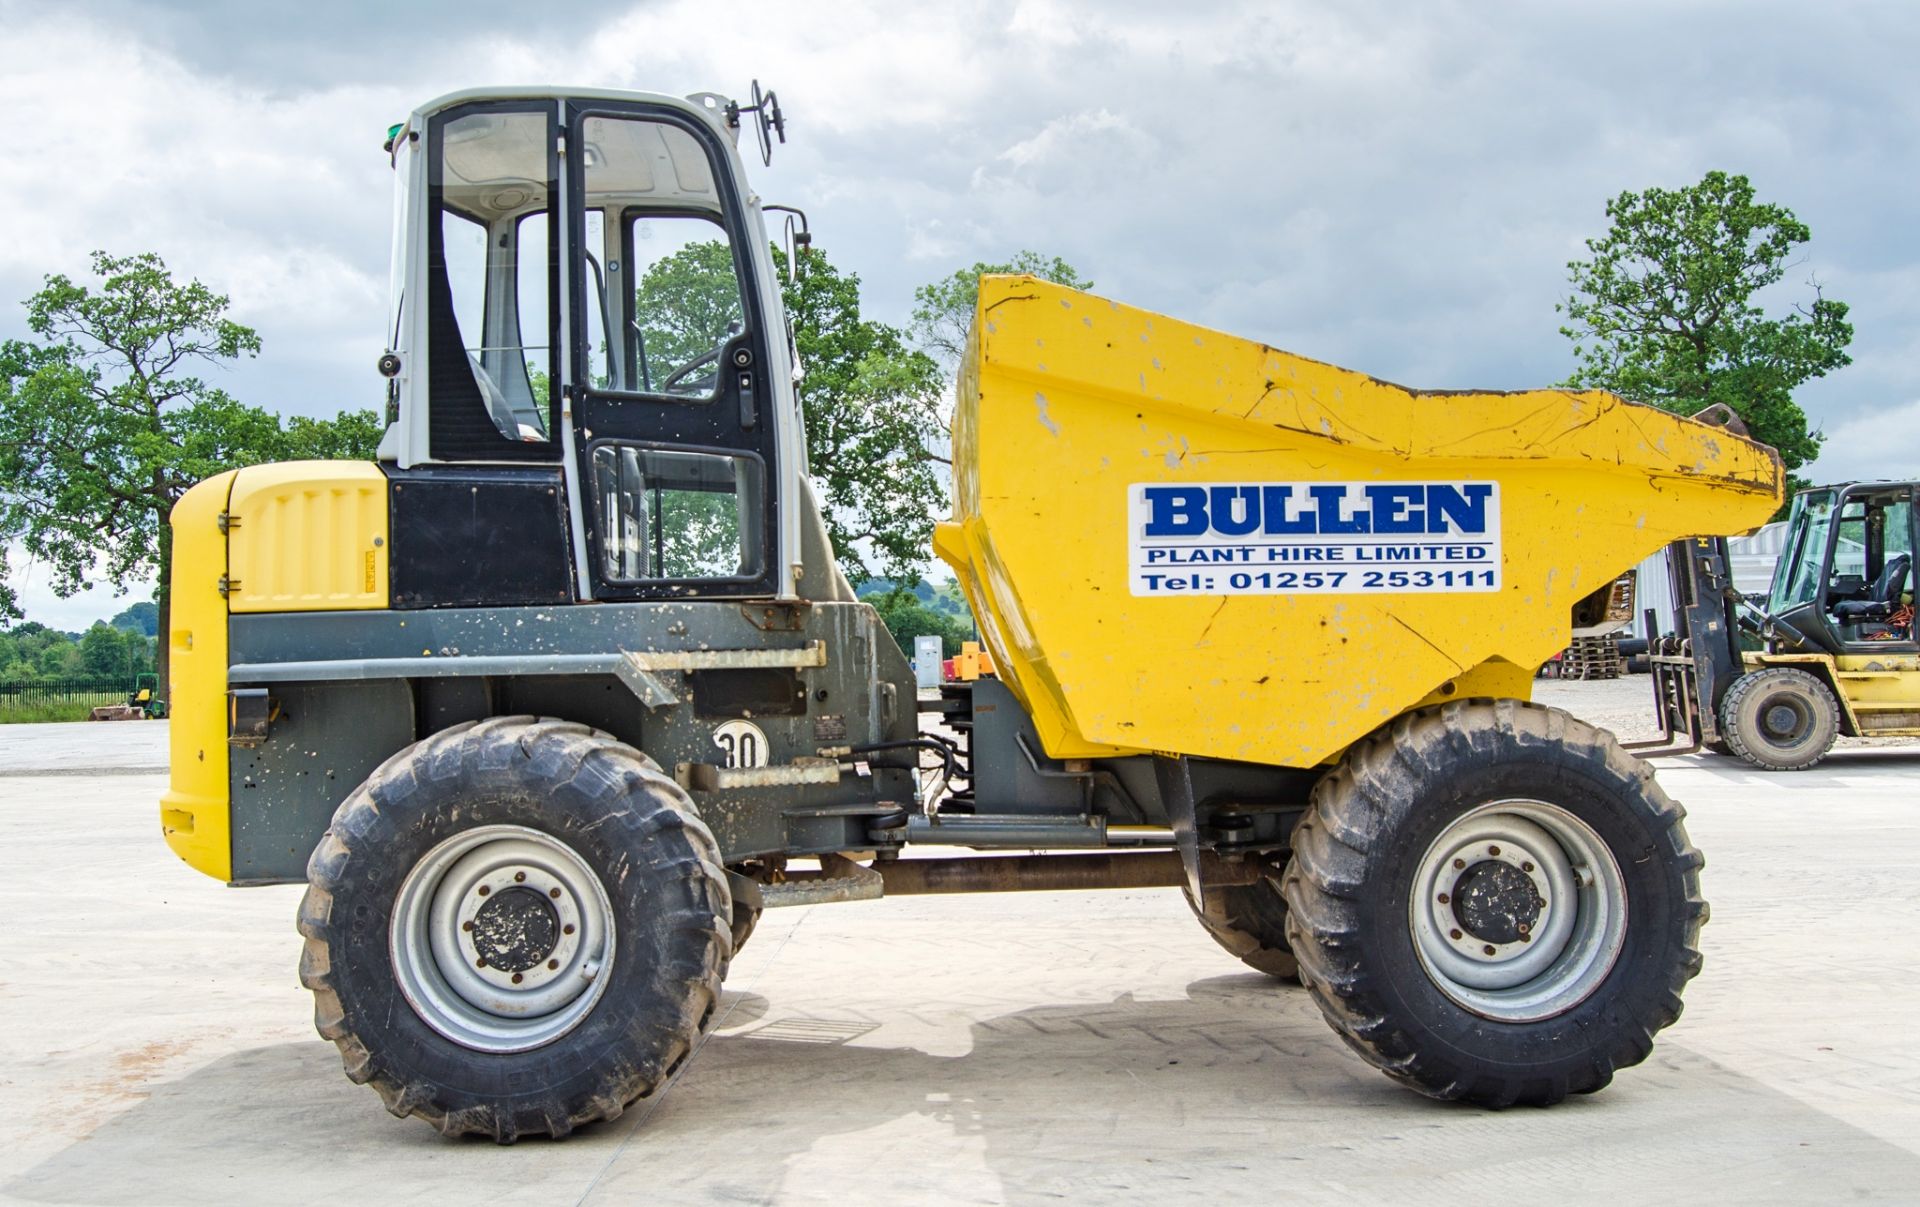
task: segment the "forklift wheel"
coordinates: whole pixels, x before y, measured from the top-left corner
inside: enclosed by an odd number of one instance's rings
[[[1284,887],[1301,978],[1335,1031],[1359,1054],[1390,1077],[1426,1095],[1490,1107],[1549,1104],[1605,1087],[1617,1069],[1640,1063],[1651,1051],[1653,1035],[1679,1018],[1681,990],[1701,967],[1697,935],[1708,914],[1697,885],[1701,857],[1685,837],[1681,810],[1660,790],[1646,764],[1629,757],[1610,735],[1556,710],[1515,701],[1470,700],[1410,715],[1358,745],[1315,788],[1309,810],[1296,829]]]
[[[1204,909],[1184,879],[1181,886],[1184,897],[1203,927],[1222,948],[1255,970],[1280,980],[1298,982],[1298,967],[1286,938],[1287,907],[1276,880],[1264,877],[1254,884],[1207,889]]]
[[[373,1085],[395,1116],[418,1115],[448,1135],[481,1134],[507,1144],[524,1135],[563,1136],[580,1125],[618,1116],[632,1100],[662,1088],[689,1056],[714,1009],[728,956],[732,904],[717,845],[682,790],[643,754],[589,727],[551,719],[508,717],[455,726],[398,752],[345,800],[309,862],[309,887],[300,907],[301,981],[314,992],[316,1028],[339,1047],[350,1079]]]
[[[1733,753],[1756,767],[1771,771],[1801,770],[1815,765],[1832,749],[1839,727],[1838,706],[1825,684],[1812,674],[1791,667],[1774,667],[1751,672],[1737,679],[1724,700],[1722,730]]]

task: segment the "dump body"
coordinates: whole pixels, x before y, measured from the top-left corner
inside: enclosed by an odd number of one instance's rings
[[[1319,764],[1391,718],[1424,703],[1475,696],[1528,697],[1533,669],[1568,643],[1573,605],[1678,537],[1740,533],[1764,523],[1780,503],[1784,474],[1773,450],[1722,429],[1594,391],[1420,392],[1028,277],[983,278],[954,418],[955,513],[934,538],[971,600],[996,666],[1031,712],[1049,756],[1071,758],[1152,751],[1303,767]]]

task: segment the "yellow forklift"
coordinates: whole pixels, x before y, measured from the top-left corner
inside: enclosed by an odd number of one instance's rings
[[[1838,737],[1920,737],[1920,652],[1914,620],[1915,481],[1875,481],[1817,487],[1797,494],[1790,509],[1786,539],[1763,610],[1734,590],[1724,539],[1683,540],[1669,549],[1679,622],[1676,633],[1652,639],[1650,662],[1664,739],[1635,747],[1643,755],[1668,755],[1706,748],[1772,771],[1804,770],[1824,758]],[[1760,648],[1742,651],[1742,634]]]

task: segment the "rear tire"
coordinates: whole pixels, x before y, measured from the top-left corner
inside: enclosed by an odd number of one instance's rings
[[[1298,982],[1298,965],[1288,944],[1287,931],[1288,909],[1275,879],[1265,876],[1255,883],[1206,889],[1203,900],[1197,900],[1187,882],[1181,884],[1183,896],[1204,928],[1222,948],[1253,969],[1280,980]]]
[[[393,1115],[422,1117],[447,1135],[478,1133],[507,1144],[524,1135],[563,1136],[583,1124],[616,1117],[635,1099],[659,1089],[688,1058],[713,1011],[729,952],[732,905],[717,846],[683,791],[644,755],[587,726],[530,717],[503,717],[454,727],[414,744],[387,761],[341,805],[309,864],[309,887],[300,907],[301,981],[314,992],[316,1028],[339,1048],[350,1079],[374,1086]]]
[[[1556,710],[1513,701],[1475,700],[1410,715],[1356,746],[1318,786],[1296,832],[1284,889],[1302,980],[1341,1039],[1377,1069],[1425,1095],[1489,1106],[1548,1104],[1605,1087],[1616,1070],[1644,1060],[1656,1033],[1680,1017],[1680,990],[1699,970],[1698,933],[1708,914],[1698,890],[1699,855],[1684,835],[1681,809],[1663,794],[1645,764],[1626,755],[1611,736]]]
[[[1814,675],[1792,667],[1771,667],[1744,674],[1733,683],[1722,704],[1722,728],[1729,750],[1755,767],[1770,771],[1794,771],[1814,766],[1830,752],[1839,730],[1839,707],[1827,685]]]

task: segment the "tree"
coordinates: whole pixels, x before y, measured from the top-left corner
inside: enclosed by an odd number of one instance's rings
[[[1094,286],[1063,259],[1024,250],[1005,263],[980,262],[917,289],[908,331],[921,347],[940,360],[947,371],[952,372],[962,358],[978,298],[978,281],[982,275],[1030,275],[1078,290],[1090,290]]]
[[[845,573],[855,582],[876,574],[916,582],[928,553],[935,510],[947,497],[938,458],[932,451],[944,433],[939,407],[944,384],[939,365],[924,353],[912,349],[900,329],[862,317],[857,275],[837,271],[820,251],[808,249],[799,279],[784,285],[785,302],[804,373],[798,390],[807,428],[810,473],[819,488],[829,534]],[[775,252],[784,270],[785,255]]]
[[[1792,395],[1800,385],[1851,363],[1845,349],[1853,335],[1846,304],[1825,297],[1814,282],[1811,301],[1773,318],[1754,299],[1758,292],[1782,280],[1792,251],[1810,239],[1810,229],[1785,207],[1757,203],[1747,177],[1712,170],[1696,186],[1623,193],[1607,203],[1608,234],[1585,242],[1591,258],[1568,263],[1572,295],[1557,308],[1570,320],[1560,331],[1574,342],[1577,368],[1566,384],[1578,388],[1599,387],[1685,415],[1722,402],[1742,418],[1755,438],[1778,449],[1789,471],[1816,457],[1821,439]]]
[[[102,622],[97,622],[82,635],[79,645],[81,673],[88,678],[102,679],[129,680],[132,673],[132,659],[125,633]]]
[[[959,617],[930,608],[910,588],[896,587],[887,591],[868,594],[862,597],[864,601],[874,606],[882,621],[902,649],[911,653],[916,636],[940,636],[944,658],[959,653],[961,642],[974,639],[975,631],[970,618]]]
[[[0,343],[0,542],[17,542],[51,569],[51,586],[63,598],[86,588],[96,574],[118,590],[149,576],[157,579],[158,630],[168,627],[171,531],[166,519],[174,504],[194,483],[233,467],[318,452],[370,457],[377,426],[365,411],[335,421],[301,420],[288,430],[267,411],[242,404],[193,371],[260,352],[258,333],[226,317],[230,300],[196,281],[177,282],[156,254],[116,257],[97,251],[91,259],[98,285],[81,284],[57,273],[26,303],[29,327],[38,340]],[[16,595],[0,576],[0,615],[19,615]],[[158,670],[165,683],[167,641],[157,645]]]
[[[319,419],[303,416],[286,417],[282,444],[276,459],[295,460],[374,460],[386,425],[373,409],[358,409],[339,412],[333,419]]]
[[[710,353],[741,329],[744,315],[732,249],[723,239],[693,242],[648,266],[636,284],[633,313],[639,317],[641,346],[644,351],[651,388],[659,390],[666,379]],[[687,375],[688,384],[705,382],[713,374],[701,368]]]
[[[158,631],[157,607],[149,601],[140,601],[132,604],[107,622],[117,629],[147,637],[157,636]]]

